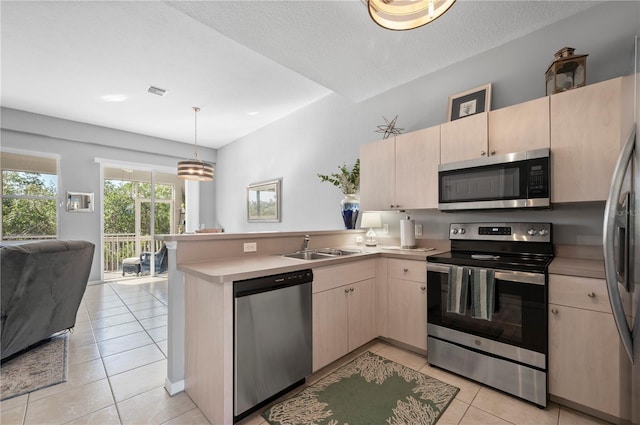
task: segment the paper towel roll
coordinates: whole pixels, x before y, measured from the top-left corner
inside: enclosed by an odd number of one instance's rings
[[[400,244],[402,248],[415,248],[415,220],[409,219],[400,220]]]

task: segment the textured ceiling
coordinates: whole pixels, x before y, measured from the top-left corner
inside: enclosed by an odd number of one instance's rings
[[[1,106],[190,143],[194,136],[193,105],[202,107],[198,119],[198,143],[218,148],[287,115],[333,92],[357,102],[529,33],[598,4],[594,1],[458,1],[443,17],[422,28],[404,32],[387,31],[374,24],[360,0],[327,1],[123,1],[1,1]],[[145,92],[149,84],[169,90],[163,98]],[[107,95],[120,95],[126,99],[117,103],[103,100]]]

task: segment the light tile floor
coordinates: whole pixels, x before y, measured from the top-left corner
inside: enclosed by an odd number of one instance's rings
[[[79,311],[75,330],[69,337],[69,361],[67,382],[22,396],[0,402],[0,421],[1,425],[62,424],[86,425],[140,424],[196,425],[209,423],[185,392],[171,398],[165,391],[167,340],[167,282],[165,278],[144,277],[88,286]],[[308,381],[311,383],[340,366],[366,349],[460,388],[459,393],[439,421],[438,425],[505,424],[539,425],[603,424],[603,422],[570,409],[554,404],[542,409],[460,377],[429,366],[425,357],[390,345],[380,341],[374,341],[363,348],[313,375]],[[258,413],[242,421],[239,425],[258,425],[267,424]]]

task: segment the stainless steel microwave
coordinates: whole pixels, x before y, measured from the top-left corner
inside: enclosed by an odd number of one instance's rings
[[[438,165],[438,184],[439,210],[445,211],[481,209],[523,208],[542,208],[550,206],[550,150],[546,148],[535,150],[481,158]]]

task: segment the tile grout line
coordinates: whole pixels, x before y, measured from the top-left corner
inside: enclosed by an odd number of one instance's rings
[[[98,341],[95,340],[95,335],[93,323],[93,320],[89,314],[88,308],[85,303],[85,307],[87,310],[87,314],[89,315],[91,328],[94,335],[94,339],[100,358],[102,365],[107,381],[116,412],[118,419],[119,423],[122,424],[122,419],[115,396],[109,375],[107,371],[103,356],[99,346],[98,345]],[[89,413],[90,414],[95,413],[96,411]]]
[[[148,331],[140,322],[140,321],[133,311],[129,308],[129,304],[122,298],[116,289],[112,287],[111,283],[117,284],[117,281],[109,283],[109,285],[118,296],[146,333],[151,339],[153,343],[156,347],[163,355],[165,361],[167,358],[167,356],[158,344],[159,341],[157,341],[150,335]],[[156,388],[148,390],[119,401],[116,401],[115,394],[113,394],[114,400],[121,424],[122,422],[120,415],[119,403],[137,396],[156,390]],[[152,293],[145,287],[142,288],[156,300],[165,306],[167,305]],[[170,421],[182,415],[178,415],[168,419],[165,423]],[[159,386],[158,388],[163,388],[163,386]],[[197,409],[196,405],[193,409]],[[162,360],[158,360],[157,362],[163,361]],[[156,362],[152,362],[151,364],[156,363]],[[156,317],[155,315],[151,317]],[[113,392],[111,385],[110,386]]]
[[[152,341],[164,356],[165,359],[167,359],[167,355],[161,348],[158,344],[158,341],[156,341],[144,326],[140,322],[140,321],[133,311],[129,308],[129,304],[122,298],[115,288],[113,288],[110,282],[109,285],[118,296],[125,306],[133,316],[138,324],[142,327],[143,331],[147,334]],[[147,287],[143,287],[144,292],[145,291],[155,299],[165,306],[167,305],[145,288]],[[117,284],[117,281],[112,282]],[[151,317],[156,317],[155,315]]]

